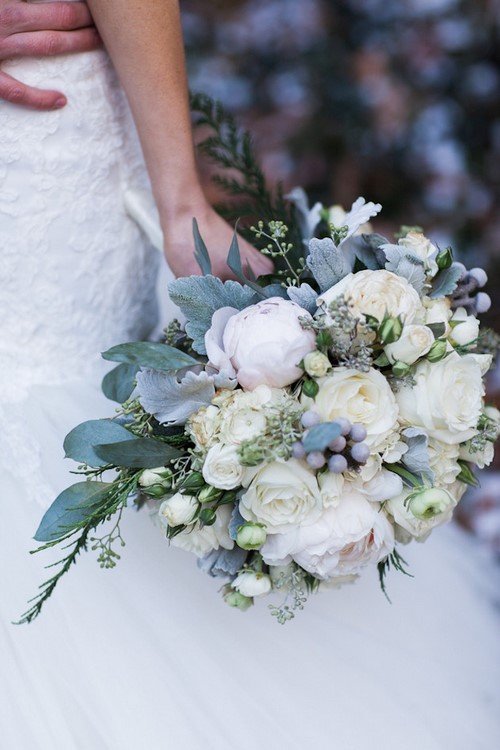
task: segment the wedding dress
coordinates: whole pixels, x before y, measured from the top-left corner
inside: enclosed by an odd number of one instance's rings
[[[54,556],[28,554],[43,508],[74,479],[67,471],[75,466],[62,460],[62,442],[65,432],[83,420],[112,415],[114,406],[98,393],[102,371],[98,353],[113,344],[146,337],[156,322],[155,282],[159,257],[124,211],[123,196],[127,189],[148,188],[129,112],[104,51],[70,57],[13,63],[5,68],[27,83],[59,88],[68,95],[69,105],[59,112],[37,113],[0,102],[0,317],[2,326],[0,348],[0,447],[2,488],[0,630],[0,747],[5,750],[224,750],[332,748],[388,750],[487,750],[500,745],[500,647],[497,575],[490,558],[454,526],[436,530],[429,542],[403,550],[414,579],[393,573],[388,582],[392,606],[382,596],[374,572],[353,586],[312,596],[296,619],[280,627],[261,601],[246,614],[228,607],[218,593],[219,583],[198,570],[192,556],[170,546],[145,512],[128,511],[121,528],[126,545],[114,571],[100,571],[93,552],[85,553],[56,590],[39,619],[29,625],[12,625],[49,571],[42,569]]]

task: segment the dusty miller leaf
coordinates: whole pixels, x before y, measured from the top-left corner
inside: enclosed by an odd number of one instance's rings
[[[462,266],[457,264],[452,264],[449,268],[440,270],[433,280],[432,291],[428,294],[433,299],[452,294],[456,288],[459,280],[463,272]]]
[[[288,297],[294,302],[299,305],[312,315],[317,311],[317,305],[316,301],[319,294],[308,284],[304,283],[297,287],[288,287],[287,290]]]
[[[213,313],[221,307],[232,307],[241,310],[252,304],[254,296],[253,290],[235,281],[222,282],[219,278],[211,275],[193,276],[177,279],[170,283],[169,288],[170,298],[181,310],[187,319],[185,328],[188,335],[193,341],[193,349],[201,354],[206,354],[204,338],[206,331],[210,328]]]
[[[151,370],[143,370],[137,374],[137,385],[139,393],[139,401],[145,410],[152,415],[162,424],[184,424],[189,416],[203,406],[208,405],[215,393],[213,378],[209,377],[205,371],[197,374],[189,370],[180,381],[172,374]]]
[[[407,280],[421,296],[424,292],[425,280],[425,270],[423,262],[419,257],[411,253],[404,247],[397,245],[388,244],[381,246],[387,259],[385,265],[386,270],[390,271]]]
[[[428,436],[424,431],[413,427],[402,430],[402,434],[405,438],[409,448],[402,458],[402,462],[407,469],[413,473],[422,476],[432,484],[434,481],[434,474],[429,465]]]
[[[319,286],[321,292],[325,292],[347,275],[353,270],[353,264],[335,245],[333,241],[329,238],[320,239],[313,238],[309,244],[309,254],[306,261],[307,266],[313,275]]]

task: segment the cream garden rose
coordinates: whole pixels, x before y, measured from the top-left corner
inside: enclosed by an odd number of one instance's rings
[[[323,421],[333,421],[338,417],[345,417],[355,424],[363,424],[367,431],[366,442],[373,451],[382,450],[398,425],[398,407],[393,393],[386,379],[380,371],[371,368],[366,372],[337,366],[332,374],[318,380],[319,391],[314,400],[304,396],[300,398],[305,407],[314,409],[321,417]]]
[[[457,444],[468,440],[477,433],[477,425],[482,409],[484,387],[482,379],[483,361],[474,355],[461,356],[453,352],[438,363],[431,363],[424,360],[417,365],[414,374],[415,385],[402,387],[396,394],[401,420],[405,425],[420,426],[424,428],[430,437],[449,444]]]
[[[307,468],[305,464],[295,459],[284,461],[274,461],[265,465],[256,472],[247,490],[241,497],[239,510],[244,519],[264,524],[267,531],[273,533],[286,531],[295,526],[314,522],[320,514],[322,505],[319,488],[315,474]]]
[[[219,489],[228,490],[233,489],[242,484],[246,472],[246,468],[240,464],[237,449],[234,445],[228,445],[223,443],[219,443],[211,447],[206,455],[202,470],[203,477],[207,483]]]
[[[365,270],[355,273],[350,273],[330,289],[319,296],[316,303],[323,308],[327,308],[330,302],[342,295],[348,303],[351,311],[354,316],[363,320],[367,314],[381,322],[387,314],[392,317],[400,316],[405,323],[411,323],[421,309],[421,302],[418,294],[406,279],[386,270]]]
[[[411,365],[428,352],[432,346],[435,340],[433,333],[426,325],[412,324],[404,326],[402,334],[398,340],[385,346],[384,351],[391,364],[400,361],[406,364]]]

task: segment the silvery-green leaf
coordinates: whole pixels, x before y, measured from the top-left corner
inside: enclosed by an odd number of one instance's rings
[[[172,460],[177,458],[182,454],[179,450],[164,442],[151,438],[135,438],[119,443],[95,445],[93,450],[108,463],[127,468],[154,468],[167,465]]]
[[[316,425],[309,429],[308,433],[302,442],[305,450],[308,453],[315,451],[324,451],[330,442],[340,436],[341,432],[341,426],[337,422],[333,421],[331,422],[326,422]]]
[[[245,272],[242,266],[241,258],[236,230],[235,229],[226,262],[228,266],[233,272],[242,284],[252,289],[255,293],[263,298],[268,296],[263,288],[258,285],[253,279],[255,276],[250,266],[245,274]]]
[[[254,297],[253,290],[235,281],[222,282],[219,278],[211,275],[204,276],[194,276],[176,279],[169,286],[169,292],[172,302],[178,306],[187,319],[186,328],[187,333],[193,341],[193,349],[201,354],[206,354],[204,338],[206,331],[210,328],[213,313],[221,307],[232,307],[241,310],[252,304]]]
[[[303,240],[306,241],[313,237],[314,231],[321,220],[322,203],[317,203],[310,209],[307,196],[302,187],[295,187],[284,197],[292,202],[295,208],[296,215]]]
[[[108,492],[112,484],[93,481],[85,481],[74,484],[62,491],[45,513],[33,539],[39,542],[49,542],[65,535],[83,521],[85,521]]]
[[[352,263],[354,267],[355,258],[368,270],[379,270],[384,268],[386,259],[383,251],[379,249],[381,244],[387,243],[387,240],[379,235],[364,234],[362,235],[354,235],[342,243],[342,252],[348,257],[353,257]]]
[[[408,251],[408,249],[402,246],[390,244],[380,246],[386,257],[385,269],[405,278],[415,289],[421,296],[424,292],[424,288],[426,280],[424,263],[419,257]]]
[[[178,380],[175,375],[148,369],[137,373],[137,384],[139,395],[139,401],[145,410],[152,415],[162,424],[184,424],[189,416],[203,406],[208,405],[215,393],[213,378],[204,371],[197,374],[189,370],[182,379]]]
[[[459,280],[463,273],[463,267],[459,264],[453,263],[449,268],[440,270],[434,278],[432,284],[432,290],[428,295],[433,299],[452,294],[456,288]]]
[[[104,376],[102,383],[102,391],[107,398],[121,404],[125,402],[130,396],[134,389],[136,375],[140,366],[134,364],[120,363]]]
[[[314,315],[317,309],[316,301],[319,294],[307,283],[303,283],[298,287],[289,287],[286,289],[289,299],[299,305],[312,315]]]
[[[288,300],[287,289],[278,283],[273,283],[263,288],[266,297],[268,298],[279,297]],[[256,299],[256,302],[261,301]]]
[[[338,249],[330,238],[319,239],[313,238],[309,244],[309,254],[306,261],[307,266],[311,272],[318,284],[321,292],[325,292],[337,283],[353,270],[353,264],[343,255],[342,251]]]
[[[64,441],[64,448],[66,457],[70,458],[93,467],[98,467],[107,464],[94,450],[93,446],[99,444],[127,441],[131,439],[132,433],[115,421],[108,419],[92,420],[84,422],[73,429],[66,437]]]
[[[405,439],[408,445],[408,450],[403,456],[401,460],[405,467],[414,474],[422,476],[432,484],[434,481],[434,474],[429,465],[428,436],[426,432],[418,428],[411,427],[403,430],[401,434]]]
[[[381,204],[376,204],[372,202],[366,202],[363,197],[358,197],[352,205],[350,210],[342,220],[342,226],[347,226],[348,229],[346,237],[343,241],[347,240],[350,237],[359,229],[359,227],[366,223],[380,212],[382,208]]]
[[[233,549],[229,550],[221,548],[214,550],[204,557],[198,559],[197,564],[199,569],[213,577],[220,577],[235,576],[242,567],[249,553],[235,545]]]
[[[103,359],[148,367],[164,371],[174,371],[199,364],[194,358],[182,351],[176,348],[163,343],[157,342],[141,341],[122,344],[113,347],[102,354]]]

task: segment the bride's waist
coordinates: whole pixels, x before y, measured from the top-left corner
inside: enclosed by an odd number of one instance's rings
[[[90,51],[50,57],[32,57],[9,59],[2,62],[2,71],[8,73],[15,78],[28,85],[46,88],[62,88],[66,84],[84,83],[97,75],[109,75],[115,78],[114,70],[108,55],[104,49]]]

